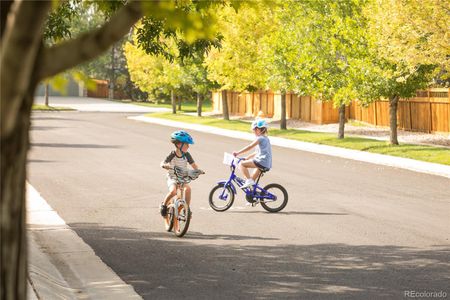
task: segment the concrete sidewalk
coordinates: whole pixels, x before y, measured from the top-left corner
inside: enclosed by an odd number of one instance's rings
[[[115,299],[119,300],[126,299],[142,299],[131,286],[122,281],[94,252],[59,216],[46,202],[32,186],[27,183],[27,225],[29,256],[28,299]]]
[[[274,137],[270,137],[272,145],[316,153],[371,163],[410,170],[418,172],[441,176],[450,178],[450,166],[439,164],[426,162],[405,158],[391,156],[354,150],[305,142],[298,141],[282,138]],[[192,130],[252,141],[254,138],[254,134],[238,131],[228,130],[215,127],[180,122],[157,118],[153,118],[145,116],[128,117],[134,120],[167,126]]]

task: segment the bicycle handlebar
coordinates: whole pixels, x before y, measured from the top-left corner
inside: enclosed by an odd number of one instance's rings
[[[237,160],[236,164],[234,160],[231,162],[231,166],[229,166],[233,168],[237,167],[238,164],[243,160],[244,160],[244,158],[236,157],[235,157]]]
[[[185,170],[178,167],[174,167],[173,169],[179,183],[188,183],[192,180],[194,180],[198,178],[198,176],[205,173],[204,171],[199,169],[191,170]]]

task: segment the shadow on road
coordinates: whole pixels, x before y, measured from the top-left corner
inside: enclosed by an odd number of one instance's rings
[[[97,149],[100,148],[115,149],[122,148],[121,146],[111,145],[107,145],[87,144],[76,144],[56,143],[31,143],[31,147],[40,147],[61,148],[93,148]]]
[[[28,158],[27,163],[53,163],[58,162],[53,160],[48,160],[34,159],[29,159]]]
[[[280,215],[326,215],[349,215],[346,213],[342,213],[322,212],[312,212],[292,211],[282,211],[275,214]],[[258,211],[238,210],[230,210],[226,212],[228,213],[245,214],[272,214],[272,213],[265,211]]]
[[[94,250],[123,280],[132,285],[139,294],[146,299],[343,299],[403,299],[406,291],[448,291],[450,249],[447,245],[424,249],[394,246],[330,244],[296,245],[290,244],[269,246],[263,240],[251,245],[242,242],[247,237],[225,235],[226,242],[211,244],[197,238],[203,234],[189,232],[184,238],[180,239],[169,233],[163,232],[144,232],[129,228],[109,227],[86,223],[71,223],[70,225]]]
[[[49,126],[31,126],[31,130],[38,131],[51,130],[60,129],[67,128],[65,127]]]
[[[56,112],[41,112],[41,114],[34,114],[30,117],[32,121],[37,120],[42,120],[61,121],[72,121],[79,122],[77,121],[83,122],[83,120],[72,118],[64,118],[60,117],[62,113],[66,113],[65,114],[73,112],[74,111],[60,111]],[[46,116],[41,116],[44,114],[49,114]]]
[[[191,239],[198,240],[227,240],[231,241],[236,240],[236,241],[241,240],[278,240],[280,239],[273,238],[269,238],[254,236],[231,235],[212,235],[204,234],[197,232],[189,232],[189,238],[187,239],[193,240]]]

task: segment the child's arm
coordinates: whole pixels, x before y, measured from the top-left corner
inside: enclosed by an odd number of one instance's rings
[[[244,159],[247,160],[254,158],[256,156],[256,152],[255,152],[251,154]]]
[[[174,156],[175,156],[174,153],[175,152],[171,152],[166,158],[165,160],[160,163],[160,166],[165,169],[170,169],[170,163]]]
[[[257,139],[254,141],[253,142],[242,149],[236,152],[233,152],[234,157],[235,156],[238,156],[239,154],[244,153],[255,147],[258,143],[259,145],[259,141]]]
[[[166,161],[162,161],[160,165],[161,167],[165,169],[169,169],[170,168],[170,164],[165,162]]]
[[[200,170],[196,163],[194,161],[191,155],[189,154],[191,153],[186,153],[186,157],[188,161],[188,162],[193,169],[196,170]],[[201,172],[204,174],[204,171]]]

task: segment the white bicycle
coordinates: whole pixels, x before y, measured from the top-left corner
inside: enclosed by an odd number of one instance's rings
[[[201,170],[188,170],[188,171],[175,167],[174,172],[177,178],[177,196],[171,199],[167,207],[167,215],[164,217],[165,227],[168,232],[172,231],[172,228],[177,237],[181,237],[185,235],[189,227],[191,216],[191,211],[188,204],[185,199],[184,185],[188,183],[193,180],[197,179],[200,174],[204,174],[205,172]]]

